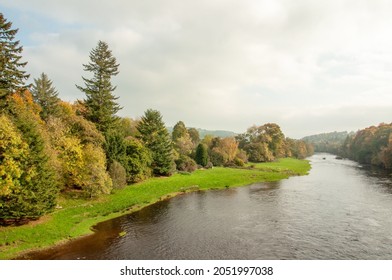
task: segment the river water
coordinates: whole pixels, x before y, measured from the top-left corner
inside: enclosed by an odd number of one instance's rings
[[[95,228],[96,234],[51,249],[25,256],[32,259],[392,259],[392,176],[384,171],[363,167],[349,160],[339,160],[329,154],[316,154],[310,158],[312,168],[308,176],[293,177],[275,183],[261,183],[233,189],[190,193],[160,202],[135,213],[98,224]]]

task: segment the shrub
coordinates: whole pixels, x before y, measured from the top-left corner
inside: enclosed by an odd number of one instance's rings
[[[196,170],[197,169],[197,165],[195,161],[189,157],[184,155],[181,155],[179,159],[175,161],[177,168],[177,170],[182,171],[188,172],[192,172]]]

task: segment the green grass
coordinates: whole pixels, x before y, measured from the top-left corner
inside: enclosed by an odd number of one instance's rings
[[[293,175],[306,175],[310,168],[309,161],[286,158],[272,163],[260,163],[253,166],[248,165],[246,169],[216,168],[205,170],[198,170],[190,174],[176,174],[170,177],[158,178],[152,178],[141,183],[131,185],[110,195],[94,200],[75,199],[63,197],[59,198],[58,204],[61,208],[35,222],[17,227],[0,227],[0,259],[11,259],[26,251],[45,248],[84,235],[91,233],[91,227],[99,222],[139,210],[143,207],[157,201],[171,197],[183,192],[199,190],[220,189],[241,186],[257,182],[275,181],[287,178]]]

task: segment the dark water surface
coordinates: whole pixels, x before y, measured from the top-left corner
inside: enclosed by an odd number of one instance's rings
[[[349,160],[336,160],[334,155],[318,154],[310,158],[312,169],[308,176],[294,177],[274,183],[262,183],[244,187],[226,190],[191,193],[158,203],[133,214],[121,217],[99,224],[94,228],[98,233],[58,247],[26,257],[34,259],[392,259],[392,177],[384,172],[363,167]],[[125,236],[120,237],[119,232],[126,232]]]

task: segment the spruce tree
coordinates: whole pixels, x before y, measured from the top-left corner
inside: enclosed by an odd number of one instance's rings
[[[163,176],[171,175],[174,170],[174,166],[175,166],[173,158],[172,142],[171,141],[170,136],[162,120],[162,117],[159,111],[148,109],[145,113],[137,127],[138,131],[139,131],[141,140],[150,151],[152,156],[152,162],[151,166],[154,174],[157,175],[165,175]]]
[[[58,92],[52,84],[52,82],[45,73],[42,73],[39,79],[34,79],[34,83],[32,87],[31,92],[33,96],[34,101],[41,106],[42,110],[40,114],[42,119],[47,120],[50,115],[55,115],[59,110],[59,105],[60,100],[58,97]]]
[[[19,41],[15,41],[15,36],[19,29],[12,29],[12,22],[7,21],[1,12],[0,14],[0,107],[4,107],[6,103],[7,96],[20,89],[26,88],[24,81],[28,79],[29,75],[26,74],[26,72],[20,69],[26,66],[27,62],[21,62],[22,56],[20,55],[23,50],[22,46],[19,46]]]
[[[122,108],[115,102],[118,98],[113,93],[116,88],[111,82],[111,77],[118,75],[118,65],[116,59],[112,54],[111,50],[109,50],[108,44],[102,41],[99,41],[97,47],[90,52],[90,62],[87,64],[83,64],[84,70],[92,73],[93,77],[90,79],[82,77],[85,85],[85,87],[79,86],[77,84],[77,88],[86,94],[85,104],[87,108],[87,119],[95,123],[100,131],[104,133],[113,127],[118,118],[115,114]]]

